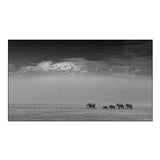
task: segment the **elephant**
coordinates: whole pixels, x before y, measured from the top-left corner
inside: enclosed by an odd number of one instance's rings
[[[129,103],[125,104],[126,108],[127,109],[131,109],[132,110],[133,109],[133,105],[131,104],[127,104]]]
[[[91,103],[89,103],[86,105],[86,109],[96,109],[96,105]]]
[[[109,105],[109,109],[116,109],[116,106],[114,105]]]
[[[124,105],[119,103],[120,104],[116,104],[116,105],[118,108],[119,109],[125,109]]]
[[[108,106],[104,106],[101,108],[105,109],[108,109]]]

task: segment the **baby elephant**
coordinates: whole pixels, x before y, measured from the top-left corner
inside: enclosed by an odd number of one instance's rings
[[[106,106],[101,107],[104,109],[108,109],[108,107]]]
[[[114,105],[109,105],[109,109],[116,109],[116,106]]]

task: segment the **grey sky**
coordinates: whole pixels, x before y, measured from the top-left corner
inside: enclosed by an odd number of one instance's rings
[[[33,104],[31,103],[60,104],[84,104],[88,102],[94,102],[99,104],[103,104],[121,102],[135,103],[146,104],[152,104],[152,80],[149,78],[143,78],[121,77],[117,78],[116,76],[92,76],[94,75],[86,76],[87,75],[81,76],[76,75],[72,76],[66,76],[59,75],[57,76],[47,76],[25,77],[10,77],[9,90],[9,103],[25,103]]]

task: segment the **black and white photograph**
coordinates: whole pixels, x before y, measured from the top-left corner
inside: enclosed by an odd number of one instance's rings
[[[1,0],[0,6],[0,79],[0,160],[160,160],[159,148],[160,140],[160,61],[160,20],[159,22],[160,9],[158,0],[88,0],[26,0]]]
[[[8,120],[11,121],[152,121],[153,117],[152,92],[152,40],[148,39],[132,40],[109,40],[105,39],[101,40],[84,40],[68,40],[15,40],[10,39],[8,42],[8,76],[9,80],[8,89],[9,94],[8,101]]]

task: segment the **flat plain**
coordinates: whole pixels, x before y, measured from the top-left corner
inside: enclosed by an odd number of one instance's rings
[[[114,109],[103,109],[102,106],[97,106],[97,108],[95,109],[86,109],[85,105],[56,105],[36,104],[23,104],[19,105],[13,104],[8,106],[8,120],[11,121],[151,121],[153,120],[152,107],[148,105],[144,105],[138,106],[140,105],[133,106],[133,110],[126,109],[122,110]]]

